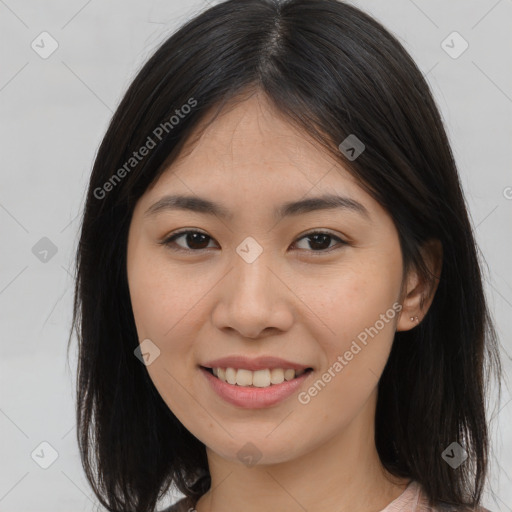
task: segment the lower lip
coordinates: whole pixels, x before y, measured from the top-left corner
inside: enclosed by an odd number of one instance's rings
[[[242,408],[251,409],[255,409],[262,408],[274,405],[287,398],[297,390],[313,371],[307,371],[300,376],[289,381],[263,388],[253,387],[247,387],[229,384],[220,380],[204,368],[200,366],[200,369],[207,379],[214,391],[222,398],[229,403]]]

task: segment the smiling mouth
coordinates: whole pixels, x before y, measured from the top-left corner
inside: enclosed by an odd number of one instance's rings
[[[275,368],[252,371],[244,369],[226,368],[212,368],[201,366],[201,368],[205,370],[215,377],[223,382],[239,387],[260,388],[272,387],[298,378],[307,373],[311,372],[312,368],[301,370]]]

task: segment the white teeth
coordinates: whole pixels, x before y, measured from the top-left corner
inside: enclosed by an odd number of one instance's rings
[[[295,370],[291,369],[286,369],[284,372],[284,379],[288,381],[293,379],[295,376]]]
[[[277,368],[270,370],[270,382],[273,384],[279,384],[283,382],[284,382],[284,370]]]
[[[248,370],[243,369],[239,369],[236,374],[236,383],[240,386],[247,386],[252,385],[253,378],[252,377],[252,372]]]
[[[226,368],[225,374],[226,380],[229,384],[236,384],[236,380],[237,370],[236,370],[232,368]]]
[[[252,372],[252,385],[256,387],[266,387],[270,386],[271,382],[271,373],[269,369],[263,369],[265,370],[260,370]]]
[[[282,369],[278,368],[253,371],[242,369],[238,369],[229,368],[212,368],[213,374],[221,380],[233,385],[246,386],[252,386],[262,388],[277,384],[282,384],[285,380],[289,381],[303,374],[306,370]]]

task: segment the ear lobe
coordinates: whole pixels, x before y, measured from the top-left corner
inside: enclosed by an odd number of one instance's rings
[[[406,278],[406,282],[402,306],[396,328],[397,331],[405,331],[411,329],[420,323],[427,313],[431,305],[438,287],[439,281],[441,275],[443,251],[441,242],[437,239],[429,239],[422,247],[421,251],[425,265],[428,270],[429,276],[422,278],[419,272],[416,268],[410,270]]]

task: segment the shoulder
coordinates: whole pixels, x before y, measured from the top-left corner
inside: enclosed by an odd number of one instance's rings
[[[491,511],[483,507],[470,508],[462,506],[447,505],[441,504],[435,509],[435,510],[439,512],[491,512]]]
[[[190,498],[184,497],[174,504],[167,508],[160,512],[195,512],[194,503]]]
[[[432,507],[429,505],[429,501],[423,487],[419,482],[412,480],[403,493],[383,510],[380,512],[398,512],[408,510],[415,512],[492,512],[481,506],[473,508],[466,507],[461,505],[458,506],[445,503],[439,503]]]
[[[433,509],[428,505],[428,501],[425,493],[422,486],[416,483],[416,487],[419,491],[417,495],[417,512],[491,512],[491,511],[481,506],[479,506],[472,508],[462,505],[455,505],[442,502],[438,504]]]

